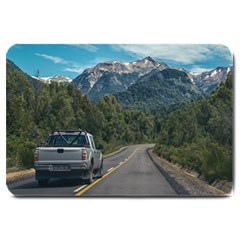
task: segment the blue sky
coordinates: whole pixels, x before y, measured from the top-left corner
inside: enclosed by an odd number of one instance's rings
[[[228,48],[223,45],[196,44],[192,45],[188,44],[185,45],[151,44],[70,44],[16,44],[9,49],[7,53],[7,58],[11,60],[26,73],[30,75],[35,75],[38,69],[40,73],[40,77],[46,77],[56,75],[62,75],[74,78],[80,74],[85,69],[94,66],[100,62],[107,61],[121,61],[126,62],[133,61],[150,56],[154,59],[166,63],[170,66],[184,68],[189,71],[198,72],[213,69],[219,66],[232,66],[233,64],[232,55]]]

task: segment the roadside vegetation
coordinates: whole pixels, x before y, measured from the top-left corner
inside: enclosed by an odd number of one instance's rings
[[[94,135],[97,145],[103,145],[105,154],[113,151],[122,146],[131,144],[155,142],[156,144],[154,151],[159,155],[172,162],[181,164],[194,169],[205,176],[210,182],[216,179],[225,179],[231,181],[232,177],[232,99],[232,76],[228,77],[227,81],[212,93],[208,98],[193,102],[169,114],[163,116],[158,113],[152,114],[149,110],[123,109],[112,95],[103,96],[97,103],[92,103],[87,96],[82,94],[80,90],[70,83],[65,85],[54,83],[38,88],[33,88],[24,74],[17,70],[7,73],[7,168],[15,167],[20,169],[33,167],[33,154],[37,144],[44,142],[50,132],[57,130],[83,129]]]
[[[159,131],[157,143],[154,149],[155,153],[171,162],[181,164],[181,165],[197,171],[205,177],[210,183],[217,179],[232,181],[232,139],[233,101],[232,76],[227,77],[226,84],[221,84],[210,96],[205,99],[191,103],[191,104],[164,117],[161,122],[161,130]]]

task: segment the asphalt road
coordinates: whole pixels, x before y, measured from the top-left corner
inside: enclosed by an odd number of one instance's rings
[[[176,196],[178,195],[161,173],[155,166],[149,157],[146,150],[154,146],[151,144],[144,144],[142,145],[137,145],[128,147],[115,155],[104,158],[104,174],[102,178],[96,179],[92,184],[86,185],[82,180],[69,180],[51,179],[47,187],[39,187],[37,181],[35,181],[34,177],[19,181],[8,185],[8,189],[16,196],[24,196],[31,197],[29,196],[46,197],[70,197],[74,196],[91,197],[99,197],[97,196],[106,197],[135,197],[170,196]]]

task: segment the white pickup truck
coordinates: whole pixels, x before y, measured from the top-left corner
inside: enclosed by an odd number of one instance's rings
[[[81,178],[85,180],[89,184],[93,181],[93,177],[102,177],[103,173],[103,159],[102,154],[100,150],[96,148],[94,140],[92,135],[82,130],[78,130],[74,131],[55,131],[48,137],[47,142],[43,146],[37,147],[34,156],[35,178],[38,182],[40,186],[46,186],[50,178]]]

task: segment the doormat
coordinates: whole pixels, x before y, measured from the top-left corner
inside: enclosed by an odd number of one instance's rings
[[[32,44],[16,44],[9,48],[6,57],[6,75],[7,137],[6,180],[9,191],[14,195],[20,197],[175,197],[194,197],[231,196],[233,181],[233,103],[233,79],[234,71],[232,54],[226,46],[210,44]]]

